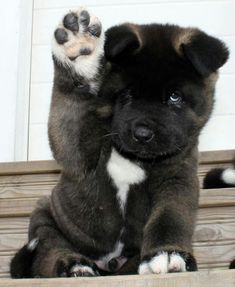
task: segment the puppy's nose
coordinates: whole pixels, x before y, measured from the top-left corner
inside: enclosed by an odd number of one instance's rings
[[[135,141],[143,142],[144,143],[149,142],[153,139],[154,135],[154,132],[149,128],[143,125],[138,125],[140,126],[136,126],[133,132],[133,137]]]

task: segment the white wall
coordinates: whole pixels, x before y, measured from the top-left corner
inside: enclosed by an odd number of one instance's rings
[[[0,46],[0,132],[0,161],[10,161],[14,160],[15,127],[16,98],[17,92],[18,59],[19,55],[18,53],[20,18],[20,0],[8,0],[1,4],[0,13],[1,24],[0,33],[0,37],[1,41]]]
[[[146,0],[49,0],[34,0],[33,12],[32,47],[32,54],[28,66],[30,66],[26,73],[30,73],[30,79],[26,76],[21,83],[25,81],[25,91],[28,84],[29,95],[25,93],[18,97],[17,105],[18,109],[17,117],[15,157],[4,158],[2,154],[2,147],[0,151],[0,159],[9,160],[13,158],[20,160],[50,159],[51,155],[48,144],[47,133],[47,121],[50,99],[53,73],[50,46],[51,36],[56,25],[63,14],[70,9],[80,6],[88,6],[92,12],[99,16],[105,28],[124,21],[131,21],[138,23],[160,22],[164,23],[168,22],[186,26],[196,26],[215,36],[221,37],[230,47],[231,55],[230,60],[221,70],[221,76],[219,80],[216,94],[217,102],[212,118],[207,126],[203,131],[200,140],[200,150],[235,149],[235,79],[235,1],[219,0]],[[9,131],[8,141],[6,145],[10,150],[14,149],[14,132],[10,131],[15,122],[11,120]],[[14,118],[14,92],[12,92],[12,105],[1,98],[5,112],[9,107]],[[12,65],[17,71],[17,52],[15,52]],[[24,102],[19,109],[21,97]],[[27,114],[29,108],[29,122],[27,116],[22,116]],[[28,0],[20,0],[23,2],[32,2]],[[15,90],[16,86],[12,85],[11,89]],[[28,23],[28,33],[31,27]],[[19,0],[15,1],[11,0],[16,4]],[[7,91],[6,87],[2,90]],[[29,39],[25,42],[29,43]]]

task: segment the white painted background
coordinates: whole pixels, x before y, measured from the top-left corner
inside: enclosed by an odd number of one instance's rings
[[[88,0],[8,0],[8,5],[4,3],[3,16],[0,21],[8,20],[1,25],[0,34],[3,27],[7,26],[7,31],[1,39],[0,54],[1,59],[0,66],[1,81],[0,116],[1,131],[0,152],[0,161],[19,160],[36,160],[52,158],[48,145],[47,132],[47,121],[50,99],[53,73],[50,49],[51,36],[58,21],[67,10],[81,6],[88,6],[92,12],[98,15],[102,21],[104,27],[107,28],[114,24],[126,21],[141,23],[159,22],[164,23],[174,23],[185,26],[197,26],[212,35],[219,37],[225,41],[229,47],[231,54],[229,62],[221,70],[221,75],[217,87],[216,96],[217,100],[213,116],[207,126],[203,131],[200,140],[200,150],[235,149],[235,0],[211,0],[205,1],[199,0]],[[9,21],[9,11],[16,16],[13,21]],[[8,39],[6,43],[3,39]],[[13,7],[4,7],[10,5]]]

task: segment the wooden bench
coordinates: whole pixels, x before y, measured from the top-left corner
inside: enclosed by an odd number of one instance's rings
[[[197,218],[197,223],[194,238],[194,250],[201,272],[182,274],[171,274],[156,276],[128,276],[97,278],[90,279],[86,278],[74,279],[45,279],[23,280],[2,279],[9,276],[9,262],[15,251],[25,243],[27,239],[27,231],[29,220],[29,216],[33,209],[38,199],[42,196],[49,194],[56,183],[60,174],[60,168],[55,161],[36,161],[30,162],[4,163],[0,164],[0,278],[0,286],[58,286],[102,286],[162,286],[211,286],[215,287],[220,286],[226,287],[235,286],[235,271],[227,270],[229,263],[235,256],[235,188],[217,189],[205,190],[201,188],[200,199],[200,206]],[[231,166],[231,161],[235,151],[202,152],[200,156],[200,162],[198,174],[201,183],[207,171],[214,167],[224,167]]]

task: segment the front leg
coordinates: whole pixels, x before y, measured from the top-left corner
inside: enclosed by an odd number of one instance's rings
[[[196,216],[198,191],[193,185],[184,186],[184,184],[174,184],[169,181],[168,185],[164,186],[162,190],[158,190],[158,194],[154,200],[156,203],[153,207],[151,215],[144,229],[144,235],[141,256],[141,263],[138,270],[138,274],[156,274],[172,272],[197,271],[197,264],[195,259],[192,254],[192,244],[191,244],[194,227],[195,217]]]
[[[110,106],[97,96],[105,74],[104,47],[104,33],[100,22],[97,17],[93,16],[85,9],[80,9],[77,11],[72,11],[65,15],[57,27],[54,34],[52,46],[52,50],[54,65],[54,81],[49,119],[49,139],[51,148],[54,156],[57,161],[62,167],[66,174],[76,176],[84,174],[88,171],[96,168],[102,145],[103,136],[106,132],[106,120],[110,115]]]

